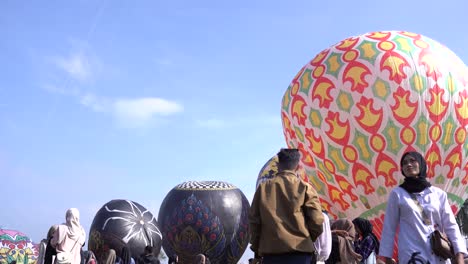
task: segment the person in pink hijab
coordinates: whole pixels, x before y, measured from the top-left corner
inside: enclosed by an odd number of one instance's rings
[[[57,251],[57,254],[61,252],[71,252],[71,264],[80,264],[81,259],[80,250],[84,244],[86,239],[86,235],[84,230],[79,221],[79,213],[78,209],[74,208],[69,208],[66,213],[66,223],[59,225],[55,234],[51,242],[52,245],[54,245]]]

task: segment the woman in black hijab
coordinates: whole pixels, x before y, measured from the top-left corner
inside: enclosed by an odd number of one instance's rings
[[[451,241],[456,255],[456,264],[460,264],[464,263],[464,254],[468,254],[465,243],[455,219],[454,215],[448,202],[447,193],[439,188],[433,186],[427,181],[426,176],[427,165],[423,156],[419,153],[412,151],[404,154],[400,160],[401,171],[404,177],[404,182],[398,187],[393,189],[390,194],[387,204],[379,252],[379,255],[383,257],[386,263],[391,263],[391,258],[393,254],[393,245],[397,229],[399,229],[398,242],[398,253],[399,263],[407,264],[415,262],[415,257],[420,261],[433,264],[450,263],[450,260],[446,260],[435,255],[432,251],[429,239],[433,231],[437,229],[445,233]]]
[[[354,223],[355,229],[360,238],[355,241],[354,246],[355,252],[361,255],[362,257],[361,263],[376,263],[376,256],[379,251],[379,243],[378,239],[373,232],[373,227],[369,220],[362,218],[355,218],[352,222]],[[374,262],[367,262],[368,258],[372,258]]]

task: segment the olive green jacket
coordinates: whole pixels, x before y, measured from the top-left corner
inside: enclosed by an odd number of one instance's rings
[[[303,181],[292,171],[282,171],[270,180],[263,183],[256,190],[249,213],[249,224],[251,236],[251,249],[261,256],[273,254],[280,254],[298,252],[313,253],[315,250],[313,243],[322,232],[322,226],[324,219],[322,214],[321,207],[317,193],[310,184]]]

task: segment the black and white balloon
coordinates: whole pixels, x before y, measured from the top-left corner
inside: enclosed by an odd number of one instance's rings
[[[118,199],[109,202],[102,206],[95,216],[90,231],[89,244],[88,249],[94,252],[98,260],[103,261],[109,249],[114,249],[118,255],[124,246],[128,246],[132,253],[132,257],[136,260],[143,252],[147,245],[153,246],[157,255],[161,248],[162,236],[156,219],[151,212],[141,205],[135,202],[127,200],[122,200]]]

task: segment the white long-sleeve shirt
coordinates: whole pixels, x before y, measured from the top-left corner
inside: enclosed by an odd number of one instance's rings
[[[328,259],[329,256],[331,252],[332,243],[332,239],[330,226],[330,222],[329,218],[326,214],[322,212],[324,218],[323,227],[323,231],[322,233],[317,239],[314,243],[317,253],[317,260],[322,262]]]
[[[447,194],[439,188],[432,186],[419,193],[415,194],[426,215],[431,221],[432,225],[426,225],[423,221],[422,215],[418,206],[407,191],[400,187],[393,189],[389,197],[386,210],[379,253],[379,255],[387,257],[392,257],[393,249],[393,244],[397,228],[399,225],[398,252],[399,263],[408,263],[413,253],[420,252],[419,257],[432,264],[441,263],[450,263],[450,260],[445,261],[434,255],[431,249],[429,237],[434,230],[436,224],[438,229],[446,233],[446,234],[453,244],[455,253],[462,252],[467,254],[466,246],[447,199]]]

